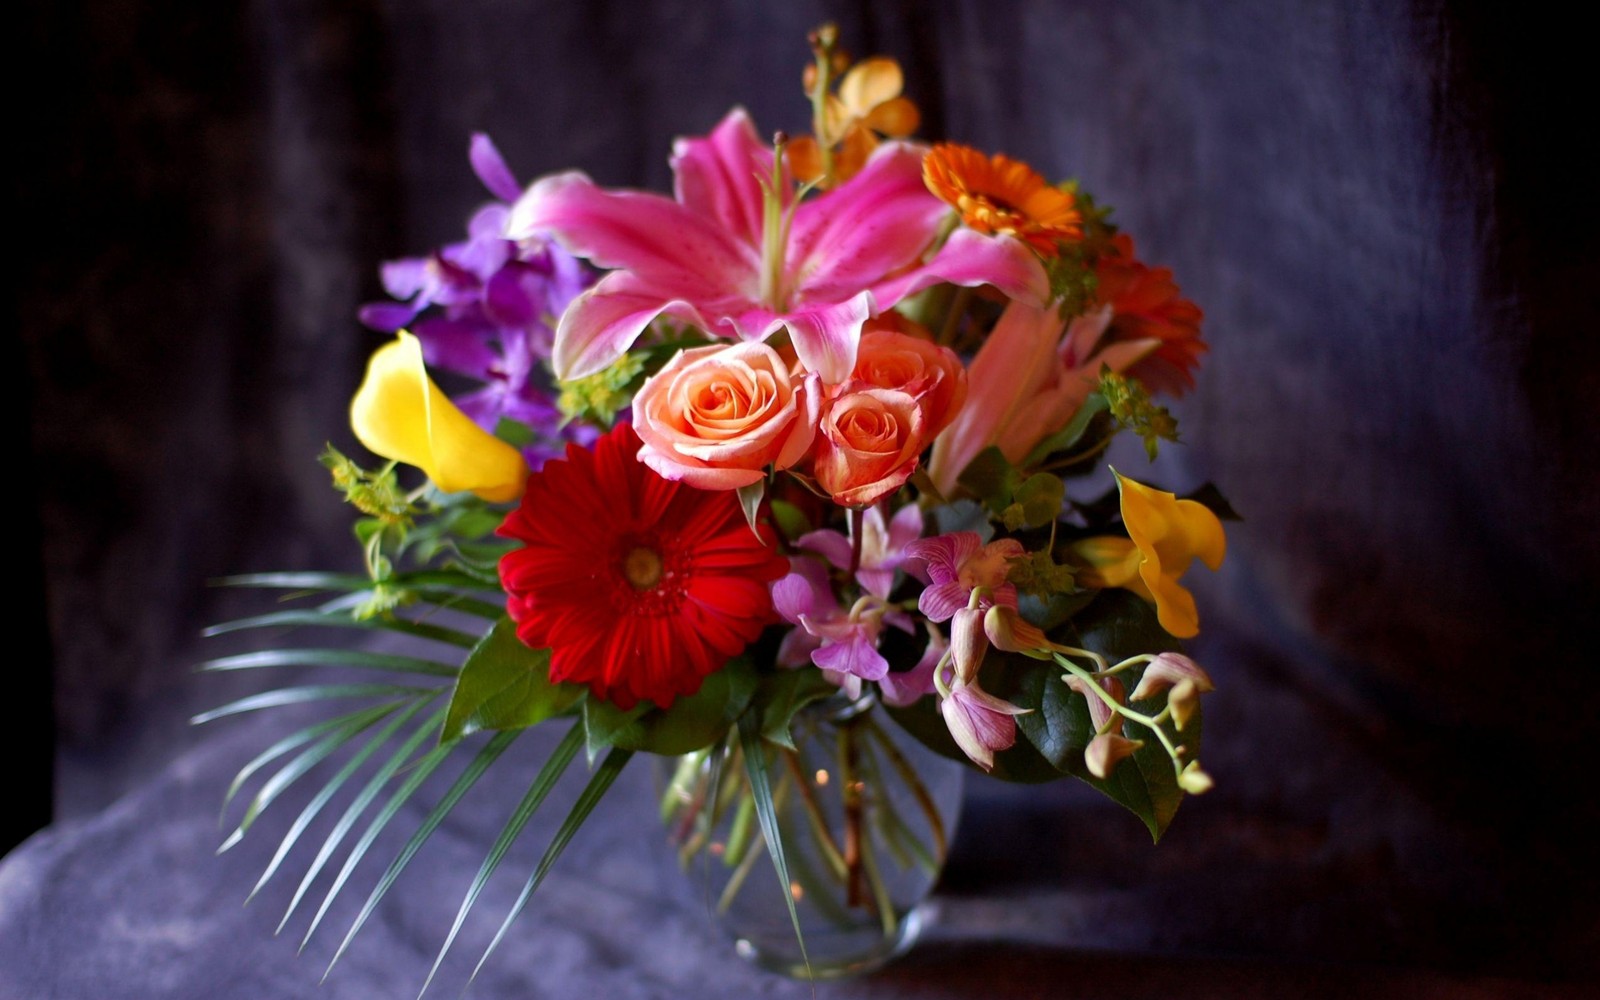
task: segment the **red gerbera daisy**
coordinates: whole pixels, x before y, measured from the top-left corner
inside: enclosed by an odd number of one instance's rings
[[[664,479],[636,459],[641,443],[630,425],[622,424],[597,441],[591,452],[569,444],[566,459],[551,461],[531,477],[519,507],[509,514],[497,532],[525,544],[501,558],[499,571],[519,638],[531,647],[552,649],[550,679],[588,685],[594,695],[627,710],[643,699],[663,708],[698,690],[704,678],[746,647],[774,618],[768,583],[788,572],[788,561],[750,532],[733,491],[706,492]]]

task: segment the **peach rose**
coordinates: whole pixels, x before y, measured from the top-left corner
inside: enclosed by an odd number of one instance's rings
[[[967,395],[966,370],[953,350],[934,344],[930,338],[916,335],[916,331],[926,332],[920,326],[891,313],[869,322],[859,344],[857,363],[851,378],[883,388],[902,390],[916,398],[923,413],[926,434],[931,438],[948,426],[960,410]]]
[[[685,349],[643,385],[633,400],[633,425],[643,444],[638,458],[663,477],[706,490],[729,490],[759,482],[770,464],[780,469],[792,466],[809,452],[816,431],[821,400],[818,376],[793,377],[776,351],[760,342]]]
[[[841,386],[822,419],[816,444],[814,474],[820,486],[840,505],[863,508],[900,487],[916,469],[918,458],[928,440],[924,414],[916,398],[908,392],[851,381]]]

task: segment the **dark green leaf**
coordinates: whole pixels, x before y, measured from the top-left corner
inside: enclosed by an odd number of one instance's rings
[[[305,647],[258,651],[213,659],[200,665],[200,669],[206,671],[225,671],[284,666],[337,666],[437,676],[455,677],[461,668],[444,663],[393,654],[354,650]]]
[[[374,887],[349,931],[327,967],[330,971],[347,949],[354,938],[394,882],[444,818],[489,767],[519,735],[521,731],[497,732],[484,746],[443,797],[428,814]]]
[[[482,729],[506,730],[532,726],[570,708],[584,693],[582,686],[552,683],[549,678],[550,649],[532,650],[517,637],[515,623],[503,616],[470,652],[461,669],[441,736],[442,744]]]
[[[757,683],[756,672],[747,659],[739,657],[707,677],[694,695],[677,699],[669,709],[625,712],[597,698],[591,698],[584,702],[584,717],[591,754],[603,746],[668,755],[682,754],[706,747],[721,740],[749,704]]]
[[[1214,484],[1207,482],[1194,491],[1180,498],[1196,501],[1211,510],[1221,521],[1243,521],[1243,519],[1235,510]]]
[[[1014,493],[1014,502],[1021,507],[1021,523],[1017,527],[1039,527],[1053,522],[1060,514],[1065,492],[1063,483],[1058,477],[1045,473],[1036,473],[1021,484]]]
[[[223,805],[224,817],[228,805],[237,792],[257,770],[291,750],[336,730],[356,720],[387,713],[389,705],[364,708],[303,728],[280,739],[256,756],[237,773],[225,794]]]
[[[975,456],[959,476],[958,482],[986,505],[992,512],[999,513],[1012,503],[1014,491],[1019,482],[1017,471],[1005,458],[999,448],[991,445]]]
[[[775,499],[770,502],[770,508],[780,534],[786,539],[792,542],[812,529],[799,507],[787,501]]]
[[[1051,455],[1074,447],[1084,435],[1094,417],[1108,409],[1107,399],[1097,391],[1089,395],[1067,426],[1044,439],[1031,450],[1022,463],[1023,468],[1036,467]]]
[[[422,992],[426,992],[481,892],[505,855],[572,761],[583,741],[581,726],[574,724],[552,753],[505,824],[475,876],[461,905],[451,928],[423,984]]]
[[[760,714],[762,737],[792,750],[795,746],[790,730],[790,722],[798,711],[808,705],[832,696],[838,692],[838,687],[825,679],[819,671],[808,669],[785,669],[760,676],[759,684],[753,697],[751,710]]]
[[[558,830],[517,900],[475,968],[472,977],[476,976],[496,948],[573,836],[603,797],[632,756],[632,750],[612,749],[574,804],[566,819]]]

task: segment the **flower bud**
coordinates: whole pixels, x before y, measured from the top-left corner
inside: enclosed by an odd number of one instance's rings
[[[1108,777],[1117,764],[1143,746],[1143,741],[1129,739],[1119,734],[1106,732],[1099,734],[1092,739],[1084,751],[1085,765],[1093,776],[1103,779]]]
[[[1180,731],[1186,729],[1198,710],[1200,696],[1195,681],[1186,678],[1173,686],[1168,695],[1168,702],[1174,722]]]
[[[1178,785],[1182,790],[1191,794],[1202,794],[1214,787],[1214,780],[1200,768],[1198,759],[1187,765],[1179,775],[1177,779]]]
[[[960,683],[970,683],[975,679],[985,657],[989,643],[982,626],[984,611],[976,608],[963,608],[955,613],[952,620],[951,651],[956,675]]]
[[[1025,620],[1015,609],[998,604],[988,609],[984,619],[984,630],[990,641],[999,649],[1010,652],[1018,652],[1043,657],[1048,657],[1052,644],[1042,631]]]
[[[1132,696],[1133,701],[1141,701],[1185,680],[1191,681],[1196,691],[1202,693],[1214,691],[1214,685],[1205,671],[1192,659],[1182,654],[1171,652],[1165,652],[1158,655],[1147,666]]]
[[[1072,673],[1063,678],[1064,683],[1073,691],[1084,696],[1087,702],[1091,721],[1096,731],[1104,730],[1117,714],[1102,698],[1091,689],[1090,682]],[[1118,704],[1126,704],[1124,688],[1120,680],[1112,675],[1100,679],[1101,688],[1109,694]]]

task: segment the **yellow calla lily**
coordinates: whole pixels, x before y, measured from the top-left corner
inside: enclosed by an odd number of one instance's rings
[[[1196,557],[1213,570],[1219,568],[1225,556],[1226,539],[1221,522],[1208,507],[1123,477],[1113,469],[1120,490],[1122,519],[1130,537],[1093,537],[1074,544],[1072,548],[1078,560],[1088,568],[1080,575],[1086,584],[1129,589],[1156,606],[1160,625],[1176,638],[1189,638],[1199,633],[1198,615],[1192,594],[1178,582]]]
[[[470,491],[489,502],[505,502],[521,497],[529,472],[519,450],[482,429],[456,407],[427,376],[420,342],[412,335],[402,330],[396,340],[376,350],[370,359],[366,376],[351,403],[350,417],[353,430],[363,445],[375,454],[421,468],[442,492]]]

